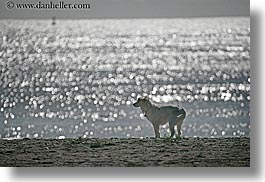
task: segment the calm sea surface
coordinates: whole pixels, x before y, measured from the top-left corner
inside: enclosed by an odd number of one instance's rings
[[[50,20],[0,20],[0,138],[53,138],[76,137],[149,137],[154,136],[153,128],[147,119],[141,113],[139,108],[135,108],[131,105],[139,96],[147,95],[156,103],[177,105],[185,108],[188,114],[183,126],[183,136],[215,137],[226,136],[249,136],[250,128],[250,21],[249,17],[229,18],[164,19],[114,20],[58,20],[53,27]],[[162,136],[169,136],[168,125],[160,127]]]

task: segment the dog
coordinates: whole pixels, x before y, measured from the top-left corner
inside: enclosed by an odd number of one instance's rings
[[[180,108],[172,106],[159,106],[150,102],[148,98],[144,97],[141,98],[138,98],[137,102],[132,105],[135,107],[140,107],[145,116],[152,124],[155,132],[155,136],[156,138],[160,138],[159,125],[164,125],[168,122],[169,123],[170,133],[171,133],[170,138],[173,138],[175,134],[175,130],[174,128],[176,124],[177,126],[177,135],[180,136],[181,134],[181,127],[186,116],[186,111],[182,108]]]

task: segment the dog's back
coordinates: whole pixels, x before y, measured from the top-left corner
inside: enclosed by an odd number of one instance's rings
[[[177,114],[175,115],[184,114],[184,112],[186,116],[186,113],[184,109],[182,108],[181,108],[174,106],[162,106],[158,108],[163,112],[166,112],[168,114]]]

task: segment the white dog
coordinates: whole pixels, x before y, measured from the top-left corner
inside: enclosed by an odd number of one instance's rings
[[[171,139],[175,134],[175,130],[174,128],[176,124],[177,126],[178,137],[179,136],[181,135],[181,127],[184,120],[186,116],[186,112],[183,108],[181,109],[177,107],[171,106],[163,106],[159,107],[159,106],[152,103],[146,98],[142,98],[138,98],[137,102],[133,104],[133,106],[138,107],[140,107],[142,111],[150,122],[151,122],[154,128],[155,134],[155,138],[160,137],[159,128],[160,125],[165,125],[168,121],[171,134],[170,137]]]

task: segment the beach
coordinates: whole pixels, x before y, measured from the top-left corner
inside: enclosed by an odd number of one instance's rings
[[[102,139],[94,138],[88,139],[84,138],[70,139],[17,139],[12,140],[0,139],[0,166],[17,167],[106,167],[250,167],[250,137],[205,138],[191,137],[189,138],[180,138],[174,139],[162,138],[158,139],[152,138],[110,138]]]

